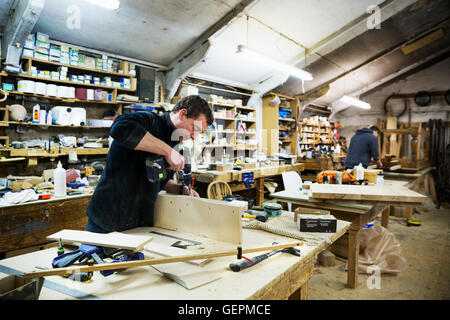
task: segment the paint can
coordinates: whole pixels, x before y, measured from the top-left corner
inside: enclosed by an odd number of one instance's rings
[[[46,83],[40,82],[35,82],[34,93],[34,94],[43,95],[47,95],[47,87]]]
[[[35,83],[34,81],[26,80],[19,80],[18,83],[17,88],[19,92],[28,93],[34,94],[35,87]]]
[[[92,89],[87,89],[87,100],[94,100],[94,90]]]
[[[57,95],[57,85],[51,84],[47,84],[46,93],[47,91],[47,96],[49,96],[56,97]]]
[[[75,99],[75,87],[68,87],[68,98]]]
[[[62,98],[66,98],[68,94],[67,91],[67,87],[65,86],[58,86],[57,89],[57,97]]]
[[[75,95],[77,99],[82,100],[87,100],[87,89],[85,88],[76,88],[75,91]]]

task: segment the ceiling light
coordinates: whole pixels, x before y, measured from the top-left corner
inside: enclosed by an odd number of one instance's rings
[[[249,57],[263,63],[268,66],[272,67],[278,70],[283,72],[288,73],[303,80],[308,81],[313,80],[312,74],[296,67],[283,63],[271,58],[252,50],[248,48],[244,45],[238,45],[237,53],[245,53]]]
[[[355,98],[345,95],[340,99],[340,101],[357,107],[365,109],[370,109],[371,107],[371,105],[370,104]]]
[[[114,10],[118,9],[120,6],[120,0],[85,0],[95,5],[100,6],[107,9]]]

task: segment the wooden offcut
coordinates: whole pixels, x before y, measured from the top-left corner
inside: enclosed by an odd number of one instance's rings
[[[311,187],[311,197],[315,199],[347,200],[362,201],[389,202],[416,204],[422,204],[426,201],[427,197],[421,194],[407,188],[408,187],[390,186],[376,186],[354,185],[343,185],[321,184],[313,184]]]
[[[135,251],[141,251],[147,243],[149,243],[153,238],[149,236],[130,235],[118,232],[113,232],[106,234],[96,233],[87,231],[73,230],[69,230],[65,229],[58,232],[47,237],[48,240],[53,240],[57,241],[61,239],[63,243],[79,243],[114,248],[118,248]]]

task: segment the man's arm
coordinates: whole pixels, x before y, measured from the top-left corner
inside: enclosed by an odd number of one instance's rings
[[[178,152],[161,140],[155,137],[148,132],[144,136],[140,141],[135,148],[135,150],[144,151],[153,153],[158,154],[163,156],[169,164],[169,169],[176,171],[181,171],[184,167],[184,157]]]
[[[378,168],[382,168],[383,166],[382,162],[379,156],[378,147],[378,141],[376,137],[374,135],[373,139],[370,140],[370,146],[369,144],[370,149],[370,153],[371,157],[372,158],[377,162],[377,166]]]
[[[166,143],[152,135],[146,128],[151,128],[156,126],[155,116],[137,112],[123,115],[120,115],[113,124],[110,131],[110,135],[122,145],[130,149],[148,152],[158,154],[163,156],[169,164],[169,169],[176,171],[181,171],[184,167],[184,158],[178,152],[174,150]]]

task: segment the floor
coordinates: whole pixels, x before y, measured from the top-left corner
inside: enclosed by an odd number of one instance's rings
[[[346,288],[347,274],[344,270],[346,263],[346,259],[336,257],[335,266],[324,267],[317,263],[308,287],[308,300],[376,300],[380,299],[425,300],[450,300],[450,233],[449,229],[450,223],[450,206],[442,207],[438,210],[430,200],[423,208],[415,208],[413,219],[422,222],[421,227],[406,226],[404,218],[391,217],[388,230],[394,234],[396,240],[400,243],[401,253],[406,260],[408,265],[405,271],[397,274],[381,274],[378,284],[373,276],[360,273],[358,279],[358,289],[353,289]],[[380,224],[381,219],[377,217],[376,224]]]

